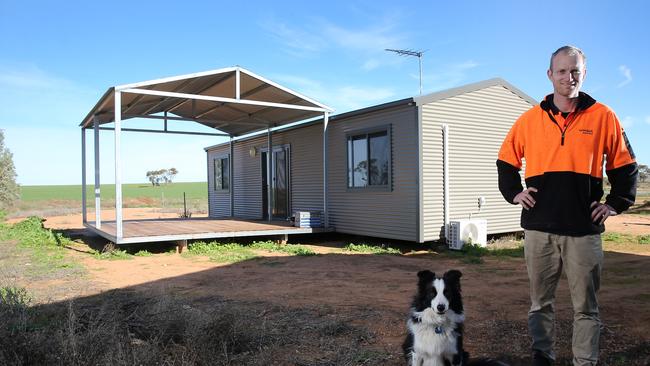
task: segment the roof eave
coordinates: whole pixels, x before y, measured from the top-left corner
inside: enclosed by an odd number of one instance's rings
[[[115,87],[109,87],[103,95],[96,104],[82,121],[79,126],[85,128],[86,128],[93,123],[93,118],[97,110],[101,109],[115,91]]]

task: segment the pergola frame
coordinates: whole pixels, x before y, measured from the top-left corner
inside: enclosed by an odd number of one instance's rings
[[[234,216],[234,189],[233,138],[239,135],[247,134],[266,129],[269,151],[272,151],[272,129],[279,123],[259,117],[264,112],[279,110],[305,111],[305,120],[323,114],[323,195],[324,225],[328,228],[327,179],[327,131],[329,114],[334,110],[240,67],[229,68],[117,86],[108,90],[81,124],[82,166],[82,213],[84,226],[91,227],[87,219],[86,188],[86,129],[90,129],[90,120],[94,134],[94,163],[95,229],[101,230],[101,203],[99,149],[99,130],[114,130],[115,166],[115,180],[116,244],[123,243],[122,163],[121,150],[121,135],[123,131],[196,135],[225,136],[230,138],[230,173],[231,187],[230,192],[231,216]],[[209,133],[186,131],[170,131],[167,127],[167,120],[197,122],[209,125],[218,130],[222,129],[226,126],[248,126],[245,133]],[[234,98],[206,95],[200,93],[228,78],[228,73],[235,73]],[[245,98],[270,87],[293,96],[288,100],[311,105],[304,105],[282,102],[247,99]],[[163,120],[164,126],[162,130],[123,128],[122,121],[131,118],[143,118]],[[203,77],[213,77],[219,74],[226,75],[209,87],[194,93],[180,92],[176,91]],[[268,153],[267,158],[268,192],[268,220],[272,221],[272,186],[270,178],[273,171],[273,163],[272,154]],[[221,107],[227,108],[231,111],[241,113],[242,117],[235,120],[221,120],[217,118],[209,118],[209,114]],[[162,97],[161,100],[146,109],[144,113],[127,113],[148,96]],[[241,94],[242,78],[243,73],[263,83],[247,93]],[[187,103],[191,101],[192,117],[174,116],[168,115]],[[215,106],[198,114],[194,114],[197,101],[215,102]],[[148,89],[158,85],[181,81],[183,81],[171,91]],[[112,109],[114,116],[111,120],[100,121],[100,117],[108,113],[110,96],[114,99]],[[123,106],[122,100],[125,94],[137,94],[128,106]],[[246,113],[240,106],[264,107],[254,113]],[[160,112],[160,107],[170,100],[179,101]],[[114,128],[100,127],[100,123],[114,122]],[[162,112],[164,115],[149,114]],[[293,119],[299,118],[294,115]]]

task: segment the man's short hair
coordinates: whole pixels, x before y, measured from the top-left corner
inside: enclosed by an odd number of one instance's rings
[[[554,57],[560,53],[565,53],[570,56],[576,55],[580,55],[582,57],[583,63],[585,66],[586,64],[586,56],[582,50],[574,46],[570,45],[565,45],[556,50],[551,56],[549,70],[553,71],[553,61]]]

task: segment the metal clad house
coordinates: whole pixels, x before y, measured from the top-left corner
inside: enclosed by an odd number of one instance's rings
[[[445,124],[448,132],[447,146],[448,196],[448,220],[467,218],[478,210],[478,197],[484,197],[487,203],[481,212],[472,217],[488,219],[488,233],[501,233],[521,230],[519,222],[521,210],[519,206],[510,205],[502,197],[499,191],[495,164],[500,146],[511,126],[521,114],[536,104],[534,100],[502,79],[493,79],[421,97],[417,99],[421,110],[422,187],[423,241],[439,239],[445,224],[444,205],[445,178],[444,173],[444,148],[442,128]]]
[[[323,160],[323,120],[317,121],[273,132],[273,218],[286,218],[296,211],[326,211],[329,226],[338,232],[421,242],[436,240],[444,236],[445,222],[471,217],[487,219],[489,234],[519,231],[519,207],[505,203],[498,190],[495,162],[501,142],[518,116],[535,104],[534,100],[502,79],[490,79],[485,81],[419,97],[400,100],[331,117],[326,129],[327,155]],[[266,200],[266,154],[268,150],[268,139],[262,135],[237,140],[207,148],[210,216],[261,219],[269,209]],[[323,207],[324,188],[323,171],[324,160],[326,165],[327,209]],[[478,214],[478,197],[484,197],[487,203]],[[234,175],[224,179],[223,172]]]
[[[322,121],[273,133],[273,147],[275,189],[273,198],[275,202],[273,206],[274,218],[287,218],[296,210],[311,211],[323,211],[323,155]],[[268,147],[266,135],[249,138],[233,142],[233,203],[233,216],[248,219],[267,219],[268,206],[267,201],[266,167]],[[230,142],[205,149],[207,153],[209,216],[216,218],[231,217],[230,187],[223,188],[223,184],[215,184],[219,177],[215,175],[215,166],[217,171],[224,158],[228,159],[230,155]]]

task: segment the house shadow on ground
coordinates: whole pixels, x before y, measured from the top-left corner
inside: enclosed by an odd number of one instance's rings
[[[466,317],[465,346],[473,356],[498,358],[514,365],[529,365],[526,319],[528,304],[525,265],[522,258],[486,258],[483,263],[466,263],[461,258],[433,252],[403,250],[403,255],[324,254],[312,256],[272,256],[212,267],[188,274],[100,292],[92,295],[32,306],[24,306],[18,301],[2,309],[3,332],[0,336],[0,364],[43,365],[154,365],[404,365],[401,343],[405,334],[405,321],[419,270],[430,269],[440,273],[452,268],[461,269]],[[650,323],[650,283],[647,272],[648,256],[608,252],[600,299],[604,324],[601,340],[602,365],[647,365],[650,358],[650,338],[647,331]],[[571,307],[565,279],[559,287],[557,308],[558,365],[570,365]],[[328,236],[300,239],[304,244],[334,246],[335,242],[359,239],[372,244],[375,239]],[[94,247],[102,245],[100,240],[88,242]],[[98,275],[110,279],[110,271]]]

